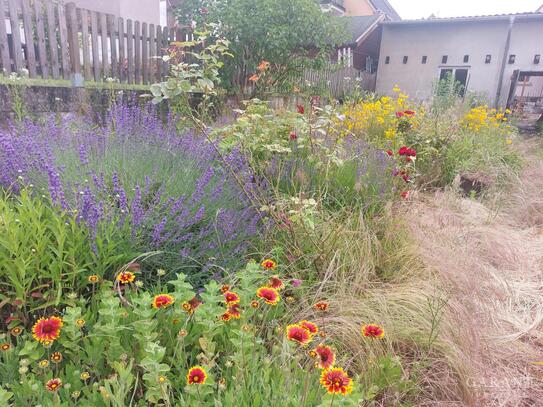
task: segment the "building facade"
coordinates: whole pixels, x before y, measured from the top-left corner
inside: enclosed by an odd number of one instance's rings
[[[402,21],[389,21],[382,24],[382,35],[377,78],[376,91],[381,94],[391,94],[393,86],[397,85],[406,93],[419,101],[431,97],[437,81],[451,75],[464,86],[465,91],[477,93],[487,100],[489,105],[503,107],[511,104],[512,100],[519,92],[519,87],[526,81],[536,86],[540,81],[528,79],[543,75],[543,13],[525,13],[527,14]],[[537,94],[540,90],[532,88],[531,92]]]
[[[150,24],[160,25],[161,21],[160,0],[75,0],[71,0],[77,7],[109,14],[126,19],[143,22]]]

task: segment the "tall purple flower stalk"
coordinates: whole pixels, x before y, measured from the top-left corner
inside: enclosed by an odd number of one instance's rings
[[[192,269],[197,271],[208,270],[213,263],[227,266],[242,262],[244,252],[258,232],[260,215],[252,206],[244,190],[254,189],[252,172],[239,151],[232,151],[222,160],[209,142],[191,131],[179,135],[171,117],[164,124],[150,106],[134,107],[119,105],[111,110],[107,126],[96,127],[83,120],[78,125],[50,120],[40,123],[27,122],[0,132],[0,187],[17,192],[22,184],[34,184],[39,194],[48,194],[53,202],[65,210],[77,211],[78,220],[85,223],[95,237],[106,226],[115,224],[121,234],[141,251],[160,250],[170,253],[173,262],[193,261]],[[237,173],[234,181],[230,169]]]

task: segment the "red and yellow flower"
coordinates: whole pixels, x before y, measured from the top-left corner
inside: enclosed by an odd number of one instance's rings
[[[189,385],[200,385],[204,384],[207,378],[207,375],[203,367],[199,366],[195,366],[191,368],[190,368],[188,372],[186,377],[188,386]]]
[[[277,290],[280,290],[284,288],[284,284],[282,280],[277,276],[272,276],[269,281],[269,286]]]
[[[63,356],[61,352],[54,352],[51,356],[50,358],[52,362],[57,364],[63,361]]]
[[[252,300],[250,305],[252,306],[250,307],[257,309],[255,308],[259,308],[260,304],[258,301],[254,300]]]
[[[47,318],[40,318],[34,325],[32,329],[32,333],[34,338],[38,341],[44,343],[46,342],[49,343],[59,338],[63,322],[61,318],[54,316]]]
[[[160,308],[165,308],[171,306],[175,301],[174,297],[168,294],[159,294],[154,297],[152,304],[153,308],[157,309]]]
[[[223,294],[229,291],[231,287],[229,287],[231,286],[226,284],[222,286],[220,290]]]
[[[0,345],[0,350],[4,352],[6,352],[11,348],[11,344],[6,342],[1,344]]]
[[[99,282],[100,281],[100,277],[97,275],[90,275],[88,278],[88,282],[92,284],[95,284]]]
[[[228,291],[224,293],[224,297],[226,304],[230,306],[236,304],[240,302],[240,298],[238,294],[234,292],[230,291]]]
[[[266,304],[273,305],[277,305],[281,298],[277,290],[273,288],[264,286],[257,289],[257,297],[258,297],[264,300]]]
[[[299,325],[307,330],[308,330],[311,335],[314,335],[318,333],[318,327],[315,323],[305,320],[303,320],[299,322]]]
[[[315,354],[318,359],[316,366],[321,369],[329,369],[334,366],[335,360],[335,355],[331,347],[321,344],[314,349]]]
[[[241,315],[240,307],[239,304],[235,304],[229,307],[228,306],[227,312],[230,316],[231,318],[236,319],[240,319]]]
[[[136,278],[135,274],[130,271],[122,271],[124,272],[120,272],[117,277],[117,281],[121,284],[127,284],[133,282]]]
[[[296,342],[302,345],[307,345],[311,340],[311,335],[309,331],[305,328],[296,323],[292,325],[288,325],[286,331],[287,338],[291,341]]]
[[[320,382],[322,386],[326,389],[329,394],[340,394],[345,395],[351,393],[353,385],[352,380],[348,375],[342,368],[332,368],[323,370],[320,378]]]
[[[223,322],[227,322],[231,320],[232,318],[232,317],[228,312],[224,312],[226,313],[223,313],[220,317]]]
[[[376,338],[380,339],[384,337],[385,333],[384,329],[380,326],[376,324],[365,324],[367,325],[363,325],[361,331],[363,336],[369,338]]]
[[[314,305],[315,309],[319,310],[320,311],[327,311],[327,310],[329,306],[328,302],[324,301],[319,301]]]
[[[265,259],[261,262],[261,266],[265,269],[268,270],[272,270],[276,268],[277,264],[274,260],[270,259]]]
[[[62,382],[60,378],[54,378],[47,381],[45,386],[47,390],[51,392],[55,392],[62,386]]]

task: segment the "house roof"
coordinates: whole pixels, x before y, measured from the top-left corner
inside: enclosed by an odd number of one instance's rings
[[[357,16],[341,17],[347,21],[349,31],[351,35],[351,43],[355,43],[370,30],[376,26],[383,18],[382,14],[367,16]]]
[[[543,19],[543,13],[537,12],[525,12],[527,13],[505,14],[486,15],[476,16],[448,17],[444,18],[431,17],[426,19],[405,20],[397,21],[387,21],[382,23],[386,25],[408,25],[431,24],[461,23],[468,22],[478,22],[499,21],[508,20],[512,17],[520,19],[537,19],[535,20]]]
[[[394,8],[392,6],[387,0],[369,0],[369,1],[373,7],[377,10],[382,12],[390,18],[390,20],[395,21],[401,20],[401,18]]]

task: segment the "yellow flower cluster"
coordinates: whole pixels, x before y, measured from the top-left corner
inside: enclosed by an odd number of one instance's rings
[[[405,130],[399,122],[405,121],[409,129],[417,128],[424,113],[420,109],[414,110],[410,110],[408,104],[409,97],[401,92],[400,88],[396,87],[393,90],[395,94],[394,97],[384,96],[378,99],[371,97],[357,103],[349,105],[343,112],[342,121],[335,124],[341,138],[350,135],[357,137],[362,137],[378,146],[388,146],[402,143],[401,137],[401,133]]]
[[[478,106],[471,109],[464,117],[462,121],[462,124],[464,128],[473,132],[479,132],[486,129],[498,129],[502,128],[507,130],[511,127],[507,123],[508,119],[506,115],[511,113],[511,111],[507,109],[505,111],[493,109],[489,109],[488,106]]]

